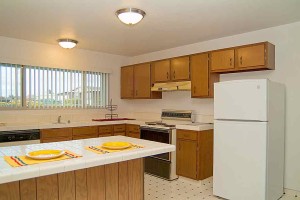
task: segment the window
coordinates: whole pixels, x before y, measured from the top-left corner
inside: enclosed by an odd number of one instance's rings
[[[22,78],[21,73],[21,67],[20,65],[8,64],[0,64],[0,108],[18,108],[22,107],[22,99],[21,95],[22,91],[22,86],[21,82]]]
[[[34,109],[44,109],[67,108],[100,108],[106,105],[108,98],[108,80],[109,74],[97,72],[88,72],[75,70],[71,70],[51,68],[5,64],[0,64],[0,81],[1,85],[0,90],[0,107]]]

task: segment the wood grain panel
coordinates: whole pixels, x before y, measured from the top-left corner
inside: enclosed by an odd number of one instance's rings
[[[3,184],[0,184],[0,200],[20,200],[19,182],[19,181],[15,182],[7,183]]]
[[[211,71],[227,70],[234,69],[234,49],[227,49],[225,50],[213,51],[211,54]]]
[[[154,78],[154,82],[166,82],[171,80],[170,67],[170,60],[164,60],[160,61],[157,61],[152,64],[153,68]]]
[[[87,171],[87,182],[88,196],[88,200],[104,200],[106,199],[105,190],[105,167],[103,166],[99,166],[97,167],[88,168]]]
[[[113,126],[111,125],[103,125],[98,127],[98,131],[99,135],[106,134],[111,134],[113,131]]]
[[[213,130],[208,130],[204,131],[201,131],[199,134],[199,151],[198,160],[199,168],[198,179],[201,180],[205,179],[209,177],[213,176]]]
[[[134,159],[136,160],[132,160],[128,161],[128,175],[129,193],[129,200],[143,200],[144,198],[144,176],[143,159]]]
[[[76,199],[75,186],[75,175],[74,171],[69,171],[71,172],[67,172],[58,174],[59,193],[59,199],[62,200],[74,200]]]
[[[37,195],[36,186],[36,179],[34,178],[30,179],[28,179],[20,181],[20,199],[23,200],[36,200],[37,198],[36,193]]]
[[[116,132],[112,135],[117,136],[119,135],[120,136],[126,136],[126,132]]]
[[[87,169],[80,169],[75,171],[75,182],[76,200],[87,200],[88,198],[87,181]]]
[[[209,70],[209,65],[208,54],[197,54],[199,55],[194,55],[190,57],[191,77],[192,92],[191,90],[192,97],[205,97],[209,96],[209,75],[210,71]]]
[[[134,68],[134,98],[151,98],[151,72],[150,63],[145,63],[147,64],[143,64],[135,65]]]
[[[198,136],[198,132],[197,131],[183,130],[179,130],[181,129],[177,130],[176,135],[177,133],[177,138],[180,139],[192,140],[197,141]]]
[[[117,125],[113,125],[113,130],[114,134],[116,132],[125,132],[126,130],[126,125],[124,124],[119,124]]]
[[[121,98],[124,99],[122,98],[128,99],[133,98],[134,88],[133,70],[133,66],[126,66],[121,68],[121,78],[120,76],[121,82]]]
[[[112,163],[114,164],[105,165],[105,181],[106,187],[105,185],[106,191],[106,199],[109,200],[118,200],[119,198],[119,167],[118,163]]]
[[[73,138],[74,136],[89,135],[97,135],[98,133],[98,127],[96,126],[88,126],[84,127],[74,127],[73,130]]]
[[[43,143],[54,142],[65,141],[72,140],[72,128],[57,128],[55,129],[45,129],[41,130],[41,142]]]
[[[172,81],[176,81],[189,80],[190,78],[190,69],[189,60],[189,56],[183,56],[185,57],[180,57],[171,59],[171,77]]]
[[[238,48],[236,50],[236,66],[239,68],[246,68],[251,67],[264,66],[265,64],[265,45],[263,44],[258,44],[260,45],[255,45]]]
[[[119,200],[129,200],[129,193],[128,176],[128,162],[120,162],[119,165]]]
[[[37,200],[58,200],[58,181],[57,174],[53,174],[55,175],[51,175],[40,177],[39,176],[36,180],[37,184]]]

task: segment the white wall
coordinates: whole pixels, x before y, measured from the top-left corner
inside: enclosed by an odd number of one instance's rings
[[[237,79],[256,78],[268,78],[275,81],[283,83],[286,85],[286,136],[286,151],[285,174],[285,187],[291,189],[300,191],[300,161],[299,157],[300,153],[300,122],[299,124],[300,116],[300,88],[299,90],[300,82],[300,22],[266,29],[228,37],[213,40],[184,46],[180,47],[133,57],[129,60],[131,64],[177,56],[184,55],[216,49],[264,41],[268,41],[276,45],[276,71],[251,72],[234,74],[221,75],[221,81]],[[133,110],[141,112],[149,112],[153,111],[158,112],[163,108],[172,108],[195,109],[200,114],[212,114],[213,110],[213,100],[204,100],[190,99],[190,92],[178,92],[176,93],[165,93],[162,100],[126,100],[122,101],[121,106]]]
[[[47,67],[54,67],[66,69],[76,69],[81,70],[106,72],[111,73],[110,78],[110,85],[111,97],[115,98],[115,91],[120,88],[113,83],[118,82],[119,74],[114,74],[115,69],[119,69],[120,66],[128,63],[128,57],[96,52],[75,48],[70,50],[61,48],[59,45],[51,45],[40,43],[16,39],[4,37],[0,37],[0,63],[8,63],[28,65]],[[89,120],[96,117],[100,118],[108,111],[98,109],[78,110],[69,110],[41,110],[37,111],[33,110],[29,111],[0,111],[0,122],[13,123],[42,123],[56,120],[58,115],[62,115],[62,119],[76,121],[85,120]]]

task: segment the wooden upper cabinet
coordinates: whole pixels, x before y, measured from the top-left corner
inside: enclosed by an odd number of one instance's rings
[[[211,71],[213,72],[217,72],[229,70],[234,69],[234,49],[228,49],[226,50],[220,50],[211,52]]]
[[[121,67],[121,98],[128,99],[133,98],[134,96],[134,67],[132,66]]]
[[[180,57],[171,59],[171,80],[174,81],[189,80],[190,78],[190,65],[189,56],[184,56],[186,57]]]
[[[150,63],[145,63],[147,64],[143,64],[135,65],[134,68],[134,98],[151,98],[151,68]]]
[[[163,60],[161,61],[157,61],[152,64],[154,72],[154,82],[166,82],[171,80],[170,67],[170,60]]]
[[[191,87],[192,85],[191,92],[191,96],[194,98],[200,98],[213,97],[213,85],[214,83],[219,81],[219,74],[215,74],[210,72],[209,65],[209,55],[208,53],[204,53],[202,54],[192,55],[190,58],[191,78]]]

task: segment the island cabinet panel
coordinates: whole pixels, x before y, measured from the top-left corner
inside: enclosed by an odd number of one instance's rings
[[[0,200],[144,200],[144,167],[143,158],[100,166],[99,166],[56,174],[29,179],[8,183],[0,184]]]
[[[219,74],[213,73],[211,73],[209,63],[209,54],[207,53],[202,53],[204,54],[200,54],[192,55],[190,58],[191,78],[191,86],[192,86],[191,90],[191,94],[192,98],[212,98],[214,94],[213,85],[214,83],[219,81]]]
[[[170,67],[170,60],[164,60],[160,61],[157,61],[152,63],[153,72],[154,76],[154,82],[167,82],[171,80]]]
[[[180,57],[171,59],[171,80],[173,81],[177,81],[190,80],[190,69],[189,56],[183,56],[185,57]]]
[[[36,200],[36,183],[36,179],[34,178],[32,179],[28,179],[20,181],[20,194],[21,200]]]
[[[74,127],[73,130],[73,140],[84,139],[90,138],[94,138],[98,137],[98,127],[96,126],[89,126],[85,127]]]
[[[4,184],[0,184],[0,200],[18,200],[20,199],[19,182],[12,182],[10,183]]]
[[[176,156],[177,154],[176,161],[176,170],[178,175],[190,178],[197,180],[202,180],[207,178],[213,175],[213,130],[196,131],[184,130],[177,130],[177,135]]]
[[[55,128],[53,129],[42,129],[41,132],[41,141],[42,143],[53,142],[65,141],[72,140],[72,128]]]
[[[59,195],[59,199],[74,200],[76,199],[75,186],[75,176],[74,171],[69,171],[71,172],[67,172],[58,174]]]
[[[126,66],[121,68],[121,98],[124,99],[130,99],[134,97],[134,71],[133,66]]]
[[[76,170],[75,173],[75,188],[76,200],[86,200],[88,199],[87,182],[87,169],[82,169],[80,170]]]
[[[36,181],[37,183],[37,200],[58,200],[59,198],[58,178],[58,177],[57,173],[53,175],[50,175],[46,176],[38,177]]]

